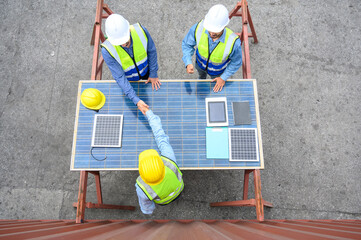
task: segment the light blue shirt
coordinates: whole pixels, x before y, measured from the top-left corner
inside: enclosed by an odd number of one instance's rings
[[[167,136],[162,128],[161,119],[150,110],[146,111],[146,116],[151,127],[154,135],[155,140],[161,155],[173,161],[177,164],[176,158],[173,150],[169,142],[169,137]],[[149,200],[149,199],[140,187],[136,184],[135,185],[141,211],[145,214],[152,214],[155,208],[155,204],[154,202]]]
[[[236,73],[242,64],[242,51],[240,39],[238,38],[235,42],[231,53],[229,57],[230,61],[226,68],[220,77],[225,81],[235,73]],[[183,55],[182,59],[186,67],[190,64],[192,64],[192,57],[195,51],[196,42],[195,35],[195,31],[198,23],[193,25],[185,37],[182,42],[182,47]],[[211,53],[220,41],[224,43],[225,41],[226,32],[224,31],[221,37],[214,42],[210,37],[208,38],[209,46],[209,50]],[[209,35],[208,31],[206,29],[205,33]]]
[[[140,101],[139,97],[136,94],[133,88],[127,79],[124,71],[122,67],[110,54],[104,47],[101,50],[104,60],[109,68],[111,72],[113,77],[129,99],[132,100],[135,105]],[[158,71],[157,54],[155,45],[147,29],[142,26],[145,32],[148,39],[147,50],[148,61],[149,67],[149,78],[158,78],[157,71]],[[133,58],[133,41],[132,40],[129,48],[121,47]]]

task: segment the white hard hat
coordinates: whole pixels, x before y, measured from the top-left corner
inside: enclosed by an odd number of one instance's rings
[[[120,45],[124,44],[130,39],[129,22],[122,16],[118,14],[112,14],[106,19],[105,26],[105,31],[109,41],[112,45]]]
[[[211,7],[204,19],[204,26],[208,31],[218,33],[222,31],[228,24],[229,22],[229,18],[228,11],[225,6],[221,4],[218,4],[212,7]]]

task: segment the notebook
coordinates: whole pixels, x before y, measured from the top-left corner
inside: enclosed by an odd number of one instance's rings
[[[212,159],[227,159],[229,158],[229,154],[228,133],[228,127],[207,127],[206,130],[206,157]]]

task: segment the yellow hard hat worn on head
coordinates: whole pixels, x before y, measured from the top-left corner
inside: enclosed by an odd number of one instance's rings
[[[106,99],[103,93],[97,89],[91,88],[87,88],[89,89],[85,89],[81,95],[81,103],[87,108],[94,110],[98,110],[104,106]]]
[[[163,179],[165,175],[165,168],[164,164],[157,151],[153,149],[149,149],[142,152],[139,156],[139,172],[141,177],[144,182],[150,185],[155,185],[160,183]]]

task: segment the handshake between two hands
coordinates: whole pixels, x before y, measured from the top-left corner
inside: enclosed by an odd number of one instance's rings
[[[140,100],[137,104],[138,109],[145,115],[146,115],[146,113],[149,109],[149,107],[144,101]]]
[[[156,92],[159,88],[160,90],[161,81],[160,83],[159,78],[148,78],[148,80],[144,83],[146,84],[150,82],[152,83],[152,90],[154,90],[155,88]],[[144,101],[140,100],[137,104],[138,109],[145,115],[146,115],[146,113],[149,109],[149,107]]]

